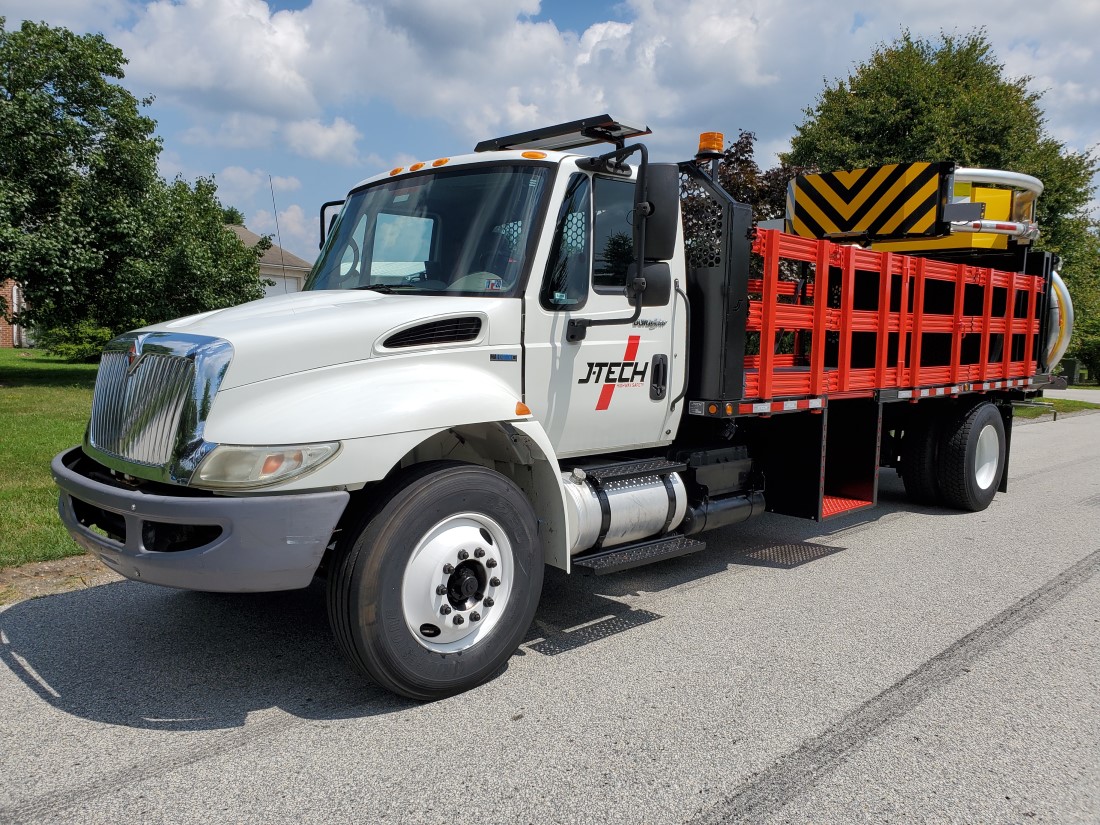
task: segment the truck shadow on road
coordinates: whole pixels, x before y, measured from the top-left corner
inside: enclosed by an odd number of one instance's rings
[[[415,705],[370,684],[346,665],[330,635],[322,593],[318,588],[269,594],[214,594],[185,592],[121,581],[85,590],[22,602],[0,613],[0,658],[26,686],[55,708],[93,721],[156,730],[207,730],[243,726],[249,713],[274,706],[306,719],[355,718],[396,711]]]
[[[0,659],[27,688],[56,709],[97,722],[156,730],[209,730],[243,726],[250,712],[275,707],[301,718],[322,720],[363,717],[406,710],[417,705],[374,686],[345,663],[330,635],[322,587],[271,594],[214,594],[183,592],[126,581],[22,602],[0,613]],[[518,655],[558,656],[663,618],[644,596],[745,567],[763,567],[783,571],[811,563],[821,563],[845,549],[837,540],[846,530],[860,529],[894,512],[911,510],[896,479],[883,486],[880,508],[825,524],[767,515],[705,536],[709,546],[701,553],[605,577],[570,576],[548,568],[541,606]]]

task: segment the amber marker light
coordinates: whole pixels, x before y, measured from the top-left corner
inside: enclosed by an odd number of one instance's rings
[[[285,460],[283,454],[269,455],[264,462],[261,471],[261,476],[267,476],[273,474],[281,467]]]
[[[426,164],[422,162],[418,162],[410,165],[409,170],[411,172],[419,171],[420,169],[424,168]]]
[[[545,159],[547,156],[545,152],[535,151],[524,151],[521,156],[528,159]]]
[[[433,161],[431,165],[434,167],[441,167],[449,162],[449,158],[441,158]]]
[[[522,416],[532,415],[530,408],[522,402],[517,402],[516,407],[516,414]]]
[[[725,406],[725,411],[726,415],[732,415],[734,411],[733,403],[727,403]]]
[[[399,167],[392,169],[389,173],[390,176],[394,176],[399,174],[404,171],[404,167]]]
[[[712,403],[708,405],[708,413],[713,415],[718,413],[718,406]]]

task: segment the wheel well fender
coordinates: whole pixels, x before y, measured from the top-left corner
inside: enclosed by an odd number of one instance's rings
[[[357,492],[348,508],[349,517],[359,518],[387,497],[384,493],[387,483],[407,468],[430,461],[453,460],[480,465],[501,473],[520,487],[534,508],[538,520],[540,541],[546,563],[569,572],[571,538],[565,510],[565,499],[557,457],[546,433],[537,421],[491,421],[450,427],[430,435],[407,452],[393,467],[384,479]]]

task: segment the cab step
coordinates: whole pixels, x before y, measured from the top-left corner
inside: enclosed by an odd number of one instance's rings
[[[706,546],[705,542],[680,535],[676,535],[618,547],[609,548],[589,555],[572,558],[572,566],[580,568],[588,574],[605,575],[671,558],[687,555],[703,550]]]
[[[588,467],[582,467],[586,476],[601,485],[614,481],[627,480],[658,475],[665,475],[686,470],[688,464],[659,459],[643,459],[612,464]]]

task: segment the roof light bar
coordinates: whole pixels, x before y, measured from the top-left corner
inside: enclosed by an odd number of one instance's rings
[[[626,140],[650,134],[651,130],[646,126],[635,126],[618,121],[606,114],[479,142],[475,148],[475,152],[517,149],[565,151],[601,143],[611,143],[622,149]]]

